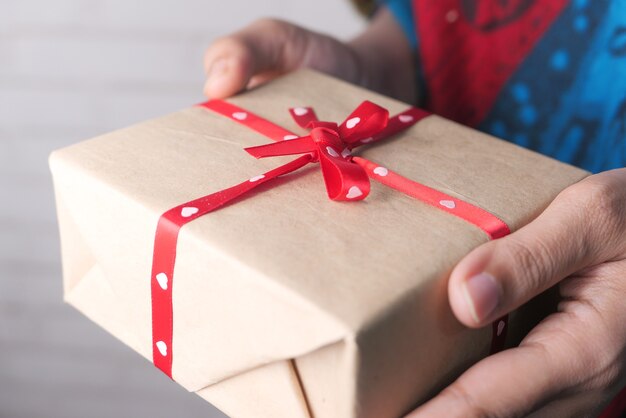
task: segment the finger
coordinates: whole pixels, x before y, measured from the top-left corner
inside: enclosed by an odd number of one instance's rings
[[[595,411],[614,396],[624,384],[619,371],[621,363],[620,356],[624,341],[611,342],[611,337],[599,324],[607,323],[615,328],[623,324],[623,318],[608,319],[597,309],[582,303],[576,314],[567,310],[550,316],[535,327],[518,347],[495,354],[477,363],[437,396],[410,414],[405,418],[433,418],[443,416],[451,418],[519,417],[534,413],[533,417],[575,416],[564,412],[575,405],[577,411]],[[617,296],[611,305],[622,306]]]
[[[509,236],[484,244],[470,253],[456,266],[451,275],[448,288],[451,307],[460,322],[472,327],[484,326],[521,305],[569,275],[583,268],[606,260],[609,255],[604,250],[612,245],[606,239],[613,231],[608,231],[610,223],[600,220],[609,216],[599,203],[592,200],[600,193],[593,181],[586,181],[573,186],[558,196],[552,203],[537,219]]]
[[[445,417],[449,418],[516,417],[525,416],[550,400],[563,386],[563,382],[567,380],[566,368],[563,361],[550,353],[540,345],[528,345],[499,353],[483,360],[471,368],[452,384],[433,399],[411,413],[405,418],[424,418]]]
[[[246,87],[248,89],[250,89],[263,84],[281,75],[281,73],[277,71],[269,71],[252,76]]]
[[[272,19],[264,19],[258,21],[230,36],[216,40],[208,49],[205,55],[205,69],[207,76],[204,92],[210,98],[223,98],[234,94],[246,87],[254,75],[266,73],[272,73],[279,74],[297,68],[302,58],[310,33],[303,29],[289,23]]]

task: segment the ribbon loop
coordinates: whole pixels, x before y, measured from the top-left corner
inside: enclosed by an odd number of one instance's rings
[[[338,201],[357,201],[365,199],[368,195],[370,190],[370,183],[368,174],[358,165],[352,162],[351,158],[335,157],[321,153],[319,159],[321,166],[322,172],[328,195],[331,200]]]
[[[359,142],[363,139],[372,137],[384,130],[388,124],[389,116],[388,110],[369,101],[363,101],[348,117],[339,127],[339,132],[342,139],[351,147],[360,145]]]
[[[348,117],[340,126],[334,122],[322,121],[318,120],[314,110],[309,107],[290,108],[290,113],[298,125],[310,131],[310,135],[259,146],[246,148],[247,152],[257,158],[261,158],[284,155],[311,153],[314,161],[320,162],[329,199],[341,201],[362,200],[368,195],[370,188],[368,173],[361,167],[352,161],[351,149],[362,144],[362,140],[369,138],[383,131],[387,126],[389,119],[389,115],[387,110],[369,101],[363,101]]]

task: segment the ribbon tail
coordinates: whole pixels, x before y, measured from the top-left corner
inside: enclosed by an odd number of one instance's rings
[[[375,140],[386,138],[403,131],[425,118],[431,115],[431,113],[419,108],[412,107],[390,118],[386,127],[376,136]]]
[[[363,101],[348,117],[338,128],[341,138],[349,145],[357,143],[362,139],[372,137],[380,132],[387,126],[389,115],[388,110],[369,101]]]
[[[329,156],[324,153],[319,153],[320,163],[328,195],[331,200],[340,201],[352,201],[363,200],[368,196],[370,189],[370,184],[369,179],[365,171],[359,166],[351,162],[340,157]]]
[[[188,202],[171,209],[164,213],[159,219],[155,236],[151,281],[153,356],[153,364],[172,379],[173,347],[173,320],[172,291],[176,258],[177,243],[180,230],[186,224],[200,217],[216,210],[239,198],[263,184],[276,178],[294,171],[304,166],[313,160],[313,156],[307,154],[263,174],[251,178],[237,185]]]
[[[311,137],[307,136],[291,140],[285,140],[273,143],[265,144],[257,146],[244,148],[248,153],[256,158],[261,158],[279,156],[298,154],[309,153],[314,151],[317,149]]]

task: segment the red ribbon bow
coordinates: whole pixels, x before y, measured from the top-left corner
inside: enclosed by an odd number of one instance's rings
[[[388,124],[389,114],[387,110],[369,101],[365,101],[339,125],[333,122],[324,122],[318,120],[312,108],[296,108],[289,110],[298,125],[311,131],[309,135],[258,146],[246,148],[247,152],[257,158],[298,154],[311,153],[314,161],[319,161],[322,171],[329,199],[340,201],[361,200],[366,198],[370,190],[369,176],[363,168],[352,160],[351,150],[358,146],[371,141],[377,135],[384,131]]]

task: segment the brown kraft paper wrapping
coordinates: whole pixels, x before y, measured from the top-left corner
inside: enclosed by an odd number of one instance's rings
[[[467,252],[489,239],[482,230],[456,217],[374,182],[365,202],[341,203],[328,200],[319,168],[314,163],[184,227],[179,236],[173,293],[174,317],[174,379],[188,390],[197,393],[233,417],[390,418],[401,416],[488,353],[492,329],[468,330],[455,320],[447,302],[446,281],[451,269]],[[155,230],[160,214],[175,206],[233,185],[294,158],[253,159],[242,148],[270,142],[266,137],[204,108],[193,107],[55,151],[51,159],[61,233],[65,300],[149,360],[152,356],[150,287],[151,260]],[[515,230],[534,219],[561,190],[585,177],[588,173],[433,115],[395,137],[355,152],[402,175],[492,212]],[[287,108],[312,105],[321,120],[341,122],[364,100],[371,100],[396,114],[408,105],[314,72],[303,69],[228,101],[298,133]]]

